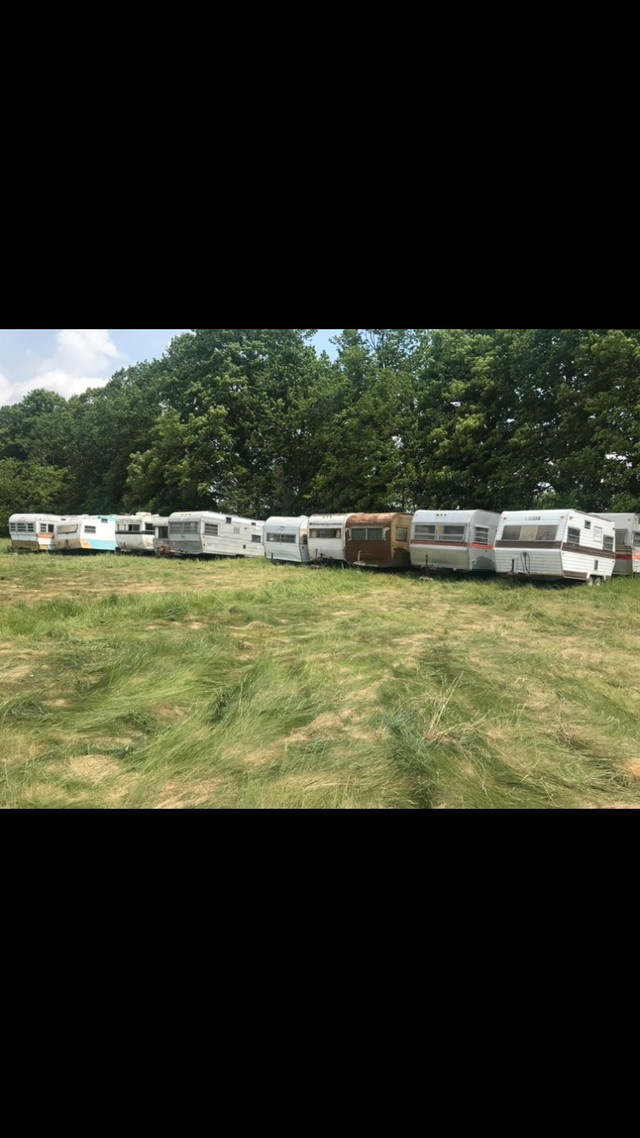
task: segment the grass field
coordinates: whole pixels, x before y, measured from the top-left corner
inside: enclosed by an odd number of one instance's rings
[[[614,580],[599,587],[552,588],[493,581],[421,580],[418,576],[270,564],[261,560],[178,561],[110,555],[75,557],[12,553],[8,541],[0,542],[0,799],[4,809],[86,808],[93,809],[559,809],[640,807],[640,663],[638,655],[640,580]]]

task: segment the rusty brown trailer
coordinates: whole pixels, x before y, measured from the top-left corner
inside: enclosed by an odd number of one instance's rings
[[[347,561],[349,565],[375,568],[408,568],[410,564],[410,550],[409,543],[412,515],[407,513],[390,512],[386,513],[355,513],[348,516],[346,523],[345,545]]]

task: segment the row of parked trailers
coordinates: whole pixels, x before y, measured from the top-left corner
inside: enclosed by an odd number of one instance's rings
[[[48,514],[13,514],[8,522],[13,549],[27,550],[63,553],[119,552],[184,557],[265,557],[273,561],[306,564],[333,564],[382,569],[421,568],[427,573],[501,574],[519,578],[564,579],[598,583],[613,576],[640,573],[640,515],[619,513],[592,514],[573,509],[548,510],[508,511],[499,514],[481,510],[419,510],[412,514],[397,512],[273,516],[261,521],[207,511],[175,512],[166,517],[152,514],[63,516]]]

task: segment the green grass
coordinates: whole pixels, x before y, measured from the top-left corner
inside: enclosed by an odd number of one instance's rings
[[[13,553],[0,542],[0,805],[6,809],[84,808],[95,809],[548,809],[640,807],[640,666],[635,648],[640,631],[639,580],[614,580],[597,589],[540,587],[464,579],[422,581],[418,576],[272,565],[265,561],[178,561],[105,555],[83,558]]]

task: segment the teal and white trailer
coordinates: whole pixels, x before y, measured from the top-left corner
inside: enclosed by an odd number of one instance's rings
[[[84,514],[65,518],[55,523],[54,531],[55,547],[52,551],[58,553],[93,553],[116,552],[118,547],[116,537],[116,515],[88,515]]]

